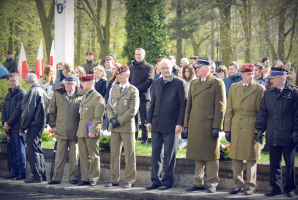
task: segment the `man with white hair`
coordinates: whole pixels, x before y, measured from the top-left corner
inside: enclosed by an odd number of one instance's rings
[[[42,176],[45,182],[45,178],[43,174],[45,174],[45,164],[44,157],[41,145],[42,139],[42,133],[46,123],[47,115],[49,107],[49,98],[44,90],[39,86],[38,81],[36,74],[32,73],[28,73],[25,78],[26,83],[30,89],[24,97],[22,109],[21,123],[20,128],[19,135],[24,136],[27,129],[26,137],[26,141],[30,166],[33,175],[31,178],[24,181],[26,183],[40,183]]]
[[[55,89],[51,100],[49,114],[51,125],[56,133],[57,145],[57,150],[55,160],[55,165],[53,177],[51,181],[47,184],[60,184],[62,179],[67,155],[69,150],[69,180],[71,184],[77,184],[78,174],[78,146],[77,142],[78,140],[76,135],[78,128],[79,120],[80,122],[79,106],[84,94],[86,94],[77,84],[78,78],[71,76],[66,76],[65,80],[65,84],[59,88]]]
[[[152,147],[151,176],[152,184],[144,189],[150,190],[158,188],[160,190],[170,189],[174,183],[174,179],[173,175],[175,166],[178,147],[179,137],[183,126],[185,109],[187,100],[186,91],[186,82],[173,74],[172,69],[173,65],[169,59],[163,59],[160,64],[161,73],[163,77],[155,80],[153,84],[153,89],[147,121],[147,131],[151,131]],[[161,180],[162,166],[163,148],[164,146],[164,160],[165,170]]]
[[[189,62],[187,58],[182,58],[180,62],[180,67],[182,68],[187,65],[189,64]]]

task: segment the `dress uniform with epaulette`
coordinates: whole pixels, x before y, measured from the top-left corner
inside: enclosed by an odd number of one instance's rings
[[[84,95],[79,109],[80,115],[80,120],[78,129],[77,133],[79,150],[80,161],[81,171],[81,181],[78,185],[80,186],[85,185],[95,186],[99,179],[100,173],[100,166],[99,143],[99,137],[102,137],[101,128],[101,124],[103,119],[104,111],[104,100],[102,96],[95,90],[93,85],[93,89],[89,91],[84,90],[89,93]],[[84,76],[80,77],[80,81],[84,82],[94,80],[94,75],[89,74]],[[97,135],[94,137],[89,137],[90,132]]]
[[[255,138],[257,131],[255,127],[256,119],[260,103],[264,93],[265,87],[252,80],[249,83],[244,77],[242,81],[235,83],[230,87],[225,118],[224,131],[225,129],[227,141],[231,142],[229,156],[232,160],[233,174],[233,188],[230,192],[230,194],[236,194],[242,192],[244,186],[244,194],[250,195],[255,191],[257,184],[257,167],[256,160],[260,159],[261,147],[260,143],[256,142]],[[242,73],[254,73],[254,65],[249,63],[242,65],[239,71]],[[243,160],[246,160],[247,171],[246,176],[246,182],[244,185],[243,174]]]
[[[121,155],[122,145],[123,143],[125,154],[125,161],[126,165],[125,174],[125,183],[126,183],[123,187],[127,188],[133,186],[136,178],[136,167],[135,144],[135,139],[134,135],[135,131],[135,120],[134,118],[137,113],[139,106],[139,92],[137,88],[129,83],[127,78],[127,82],[121,83],[120,81],[120,85],[114,85],[110,92],[110,97],[107,103],[107,107],[106,107],[108,119],[110,119],[109,129],[112,133],[111,134],[111,152],[110,175],[111,173],[110,183],[105,186],[110,187],[118,185],[120,178],[120,159]],[[121,66],[116,72],[116,74],[120,74],[125,72],[129,70],[129,66]]]

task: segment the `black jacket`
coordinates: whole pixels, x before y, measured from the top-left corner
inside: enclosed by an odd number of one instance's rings
[[[172,72],[175,76],[177,71],[180,67],[178,65],[174,65],[173,68]]]
[[[270,146],[289,146],[294,145],[291,137],[293,133],[298,131],[298,89],[292,84],[287,81],[285,86],[281,93],[278,93],[274,87],[267,89],[261,101],[256,121],[256,126],[257,130],[262,132],[266,131],[266,144]]]
[[[99,93],[100,93],[103,98],[104,98],[108,89],[108,80],[105,78],[101,78],[100,80],[95,83],[95,90]]]
[[[22,105],[23,99],[26,93],[26,92],[20,85],[16,87],[14,91],[10,88],[9,87],[9,91],[6,96],[2,109],[2,124],[4,125],[5,122],[7,122],[8,126],[11,126],[10,132],[13,133],[19,133],[21,119],[22,109]]]
[[[129,80],[130,84],[134,85],[139,90],[139,94],[140,100],[150,100],[150,87],[154,77],[154,67],[150,64],[145,61],[145,59],[143,59],[143,61],[139,63],[138,63],[135,61],[129,66],[130,70],[130,75]]]
[[[18,132],[24,133],[25,130],[29,128],[36,128],[41,129],[45,126],[47,117],[47,114],[49,110],[49,102],[50,98],[48,97],[46,93],[38,84],[33,84],[30,89],[24,97],[22,109],[22,113],[20,131]]]
[[[175,134],[175,129],[176,125],[180,125],[183,127],[185,111],[186,107],[187,100],[186,91],[186,82],[173,74],[168,78],[167,83],[164,83],[164,79],[162,78],[157,79],[154,81],[153,88],[152,96],[148,113],[147,122],[152,124],[152,131],[156,132],[167,133],[171,133]]]

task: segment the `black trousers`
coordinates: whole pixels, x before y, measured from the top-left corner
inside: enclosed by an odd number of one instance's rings
[[[294,165],[295,153],[296,151],[295,146],[288,146],[284,147],[278,146],[271,146],[269,147],[270,167],[270,184],[273,188],[274,191],[279,192],[281,191],[282,185],[282,166],[281,168],[282,155],[283,155],[286,167],[286,178],[284,190],[285,192],[289,192],[294,190],[296,189],[295,182],[295,169]]]
[[[38,128],[30,129],[30,127],[27,131],[26,138],[27,147],[28,151],[28,156],[31,169],[33,176],[31,177],[38,179],[45,175],[45,164],[44,157],[41,145],[42,139],[42,133],[43,129]]]
[[[147,107],[146,107],[148,102],[150,101],[146,100],[141,100],[140,103],[140,105],[138,113],[135,117],[136,129],[135,135],[135,139],[138,140],[138,135],[139,127],[141,128],[142,132],[142,141],[145,142],[148,140],[148,133],[146,128],[147,120]],[[141,125],[139,126],[138,114],[140,115],[141,121]]]
[[[151,177],[152,183],[159,185],[172,186],[174,183],[174,177],[173,177],[176,161],[176,157],[178,149],[179,142],[179,138],[180,134],[170,133],[151,132],[152,148],[152,158],[151,163],[152,167],[151,172]],[[162,178],[161,178],[163,163],[162,156],[163,158],[163,153],[162,151],[164,145],[164,174]]]

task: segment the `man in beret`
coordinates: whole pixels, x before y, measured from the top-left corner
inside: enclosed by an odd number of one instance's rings
[[[138,111],[139,105],[139,92],[137,88],[129,83],[128,80],[130,75],[129,66],[121,66],[116,72],[120,85],[116,84],[111,90],[110,97],[107,103],[107,107],[106,107],[108,118],[110,120],[109,129],[112,133],[111,134],[111,151],[110,174],[111,174],[110,183],[105,186],[108,187],[117,186],[119,182],[120,178],[120,158],[121,156],[122,144],[124,147],[126,168],[125,173],[125,181],[124,188],[128,188],[132,187],[136,179],[136,168],[135,145],[135,122],[134,118]]]
[[[66,83],[59,88],[55,89],[50,103],[49,116],[51,125],[56,133],[57,145],[57,149],[56,153],[54,174],[52,180],[47,184],[60,184],[62,179],[67,155],[69,148],[69,180],[71,184],[77,184],[78,174],[78,151],[77,138],[76,134],[78,129],[78,125],[80,120],[79,107],[81,100],[82,102],[83,95],[87,93],[81,89],[77,84],[78,78],[71,76],[66,76],[64,82]]]
[[[271,196],[280,195],[282,190],[282,170],[281,161],[283,156],[286,166],[284,192],[286,192],[288,197],[294,197],[296,188],[295,181],[295,165],[294,161],[295,157],[295,144],[298,144],[298,88],[288,81],[287,80],[287,71],[281,66],[276,67],[272,67],[269,77],[272,86],[266,90],[264,96],[261,101],[256,121],[256,128],[258,132],[256,140],[262,144],[265,133],[266,133],[266,143],[269,147],[270,173],[270,185],[272,186],[272,190],[264,195],[267,196]]]
[[[184,121],[184,135],[188,135],[187,142],[187,150],[186,159],[195,159],[195,178],[194,185],[185,191],[205,190],[204,181],[204,168],[206,167],[208,192],[212,193],[215,192],[219,181],[218,172],[219,168],[220,148],[219,133],[223,128],[223,123],[226,106],[225,88],[222,80],[215,77],[210,73],[211,60],[208,58],[200,57],[197,59],[196,70],[198,78],[190,83],[190,85]]]
[[[14,61],[12,57],[13,57],[13,52],[11,51],[6,51],[6,60],[3,64],[5,68],[10,72],[8,73],[15,73],[17,72],[18,64],[16,61]],[[9,76],[8,75],[3,78],[9,79]]]
[[[109,79],[113,76],[112,69],[111,71],[113,64],[114,66],[114,60],[112,56],[106,56],[103,61],[105,63],[106,73],[108,81],[111,80]]]
[[[103,120],[104,110],[104,100],[102,96],[94,89],[95,78],[93,74],[89,74],[79,78],[82,83],[83,90],[88,93],[84,95],[81,103],[79,108],[80,116],[79,126],[77,132],[79,151],[81,171],[81,182],[78,183],[78,186],[90,185],[91,186],[96,186],[99,179],[100,173],[100,166],[99,143],[99,137],[102,137],[101,128],[101,124]]]
[[[259,107],[265,88],[253,80],[254,74],[254,65],[250,63],[246,63],[239,70],[243,79],[239,82],[234,84],[230,87],[225,118],[224,129],[226,133],[226,137],[227,141],[231,142],[229,156],[232,160],[233,176],[234,183],[233,184],[233,188],[230,192],[230,194],[235,194],[243,192],[244,187],[244,194],[249,195],[253,194],[257,185],[257,167],[256,160],[260,159],[261,147],[260,143],[256,142],[255,138],[257,131],[255,128],[255,122]],[[247,171],[246,176],[246,183],[244,183],[243,176],[243,160],[246,160]]]
[[[98,63],[95,63],[93,59],[94,59],[94,53],[91,51],[90,51],[86,53],[87,57],[87,62],[81,65],[85,70],[86,74],[93,74],[93,67],[97,66]]]

